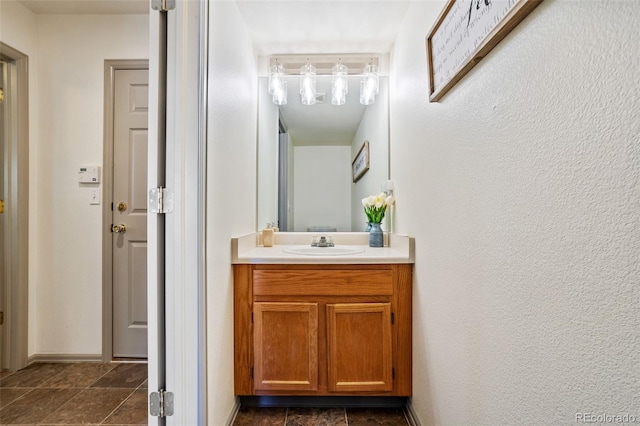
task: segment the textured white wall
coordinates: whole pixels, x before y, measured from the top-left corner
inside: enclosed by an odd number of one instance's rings
[[[391,146],[391,174],[397,189],[396,231],[417,237],[414,291],[414,408],[423,425],[555,425],[576,423],[576,413],[630,413],[640,420],[640,96],[638,71],[640,67],[640,4],[632,1],[545,1],[438,103],[429,103],[424,38],[445,3],[416,2],[411,5],[395,46],[392,59]]]
[[[369,141],[370,153],[370,169],[354,184],[351,177],[351,230],[355,232],[365,231],[367,219],[362,207],[362,199],[370,195],[378,194],[389,177],[389,95],[388,90],[389,84],[388,77],[380,78],[380,92],[376,99],[375,103],[367,107],[364,114],[351,146],[351,162],[355,158],[365,140]],[[388,230],[385,217],[384,229]]]
[[[294,169],[293,174],[294,202],[294,232],[306,232],[308,227],[321,226],[335,227],[338,232],[351,231],[351,197],[350,146],[294,146]]]
[[[268,88],[268,78],[260,78],[258,100],[259,104],[258,137],[258,146],[257,150],[258,160],[258,183],[257,200],[258,204],[257,213],[258,217],[257,224],[257,230],[263,229],[267,223],[278,223],[278,143],[279,113],[278,106],[273,104],[271,96],[267,94]]]
[[[148,15],[91,16],[35,15],[16,2],[2,2],[2,40],[29,55],[30,77],[30,179],[29,340],[29,354],[101,354],[102,307],[101,234],[101,206],[90,206],[88,189],[77,184],[77,169],[84,165],[102,165],[103,145],[103,117],[104,59],[148,58]]]
[[[240,17],[235,2],[210,2],[209,21],[209,68],[207,182],[207,315],[208,367],[208,424],[215,425],[225,424],[235,402],[233,391],[233,290],[230,243],[232,237],[254,232],[256,223],[256,160],[257,84],[256,61],[246,27]]]

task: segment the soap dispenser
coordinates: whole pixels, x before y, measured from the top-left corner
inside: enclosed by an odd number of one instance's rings
[[[275,229],[272,223],[268,223],[266,228],[262,230],[262,234],[263,246],[266,247],[272,247],[274,243],[274,235]]]

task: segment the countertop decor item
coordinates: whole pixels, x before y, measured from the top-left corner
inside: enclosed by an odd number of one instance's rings
[[[371,228],[369,232],[369,247],[383,247],[384,237],[383,239],[383,234],[380,223],[371,223]]]
[[[386,211],[389,206],[394,204],[395,200],[393,196],[382,192],[380,194],[368,196],[362,200],[363,207],[369,223],[371,227],[369,231],[369,247],[383,247],[383,233],[380,225],[385,215]]]

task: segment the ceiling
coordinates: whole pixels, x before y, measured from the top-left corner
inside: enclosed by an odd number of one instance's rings
[[[349,0],[343,1],[305,0],[235,0],[237,6],[253,41],[257,55],[312,53],[384,53],[390,52],[395,36],[408,7],[409,0]],[[16,0],[36,14],[149,14],[149,0]]]
[[[397,31],[406,13],[409,2],[404,0],[388,1],[334,1],[312,0],[301,1],[235,0],[252,38],[257,55],[311,53],[390,53]]]
[[[314,0],[234,0],[253,42],[255,53],[261,56],[292,54],[360,54],[364,53],[386,55],[391,51],[397,32],[406,13],[409,4],[408,0],[348,0],[336,1]],[[327,103],[310,106],[301,105],[297,92],[290,86],[289,103],[283,113],[291,133],[308,136],[306,142],[298,141],[306,144],[330,143],[344,143],[344,138],[355,133],[364,109],[359,103],[359,89],[357,85],[349,90],[347,105],[338,107],[330,104],[330,89],[317,88],[319,92],[327,92]],[[35,14],[149,14],[149,0],[17,0]],[[334,135],[322,134],[325,129],[333,129]],[[289,85],[295,87],[297,82]]]
[[[331,77],[319,77],[317,83],[317,97],[324,98],[319,100],[315,105],[303,105],[300,100],[299,89],[299,77],[286,77],[288,84],[288,103],[280,107],[281,116],[295,145],[350,145],[354,137],[366,107],[359,103],[359,77],[349,77],[349,90],[347,94],[347,101],[345,105],[337,106],[331,104]]]

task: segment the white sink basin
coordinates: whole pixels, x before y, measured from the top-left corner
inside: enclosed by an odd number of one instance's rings
[[[294,246],[294,247],[283,248],[283,252],[290,254],[313,256],[330,256],[351,255],[365,252],[364,247],[350,246],[319,247],[303,246]]]

